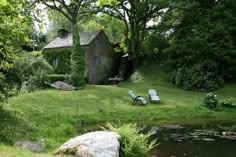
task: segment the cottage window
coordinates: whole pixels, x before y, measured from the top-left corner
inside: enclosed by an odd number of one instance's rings
[[[98,66],[99,64],[99,57],[97,56],[95,56],[95,66]]]
[[[58,58],[56,58],[58,57],[54,58],[53,63],[54,67],[57,67],[58,65]]]

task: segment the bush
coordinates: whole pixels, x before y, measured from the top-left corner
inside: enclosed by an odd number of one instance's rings
[[[52,68],[48,63],[43,57],[41,53],[36,51],[35,52],[27,53],[23,54],[17,61],[14,65],[13,70],[12,68],[11,74],[12,80],[15,80],[20,88],[22,86],[23,82],[28,82],[28,86],[33,89],[33,88],[40,87],[44,86],[44,82],[45,76],[51,72],[52,70]]]
[[[173,83],[178,87],[179,87],[183,88],[187,90],[206,91],[211,91],[215,90],[221,86],[222,86],[224,82],[223,78],[219,73],[217,70],[218,65],[213,61],[207,60],[206,60],[194,64],[190,66],[184,66],[177,69],[176,71],[172,72],[171,81]]]
[[[62,81],[63,83],[66,79],[66,76],[63,74],[49,74],[51,75],[47,75],[45,79],[46,81],[52,83],[58,81]]]
[[[205,96],[204,101],[204,106],[210,109],[216,109],[218,104],[217,95],[211,94],[213,93],[209,93]]]
[[[233,103],[234,99],[225,99],[221,101],[220,104],[221,106],[228,107],[235,107],[235,105]]]
[[[118,126],[112,123],[107,123],[106,127],[110,130],[116,132],[121,136],[120,143],[120,157],[147,157],[147,154],[149,150],[156,146],[156,140],[154,140],[149,143],[149,140],[150,134],[146,134],[146,135],[140,133],[140,128],[139,130],[136,124],[124,124],[120,126]]]

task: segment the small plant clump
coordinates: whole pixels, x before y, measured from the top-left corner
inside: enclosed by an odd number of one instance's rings
[[[217,95],[212,94],[214,93],[209,93],[205,96],[204,100],[204,104],[203,105],[208,108],[212,110],[215,109],[213,110],[220,109],[222,107],[236,107],[236,105],[233,104],[234,100],[235,99],[230,98],[228,99],[224,99],[220,101],[217,99]]]
[[[220,105],[226,107],[235,107],[234,103],[233,105],[234,99],[230,98],[232,99],[225,99],[220,102]]]
[[[138,128],[136,124],[124,124],[119,126],[112,123],[107,123],[106,127],[110,130],[116,132],[121,136],[120,143],[120,157],[147,157],[148,155],[148,151],[156,146],[157,146],[156,141],[157,140],[153,140],[151,141],[149,140],[150,134],[144,134],[140,133],[140,129]]]
[[[208,108],[211,109],[216,109],[218,105],[218,102],[217,95],[214,95],[213,93],[209,93],[205,96],[204,100],[204,104],[203,105]]]

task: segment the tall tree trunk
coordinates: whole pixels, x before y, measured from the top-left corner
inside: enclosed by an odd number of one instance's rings
[[[138,57],[139,51],[140,51],[138,46],[136,46],[140,44],[138,35],[136,31],[136,27],[134,23],[131,22],[130,25],[130,35],[128,40],[129,42],[127,44],[128,49],[129,59],[132,60],[133,66],[133,71],[136,70],[139,65],[139,55]]]
[[[85,79],[84,75],[85,69],[85,65],[84,52],[81,47],[80,42],[80,38],[78,30],[77,21],[77,17],[71,22],[72,26],[72,34],[73,42],[71,52],[71,82],[75,87],[81,86],[85,84]]]

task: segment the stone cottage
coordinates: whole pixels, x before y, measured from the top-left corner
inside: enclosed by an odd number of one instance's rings
[[[80,33],[80,43],[84,51],[85,57],[85,76],[89,83],[94,84],[103,84],[107,83],[109,77],[113,76],[114,53],[112,46],[108,39],[103,30],[99,30],[95,31],[89,32],[84,32]],[[49,63],[53,65],[56,73],[65,74],[70,72],[70,61],[71,51],[70,51],[72,44],[72,34],[65,30],[61,29],[58,32],[58,37],[52,41],[47,45],[43,48],[45,57]]]

